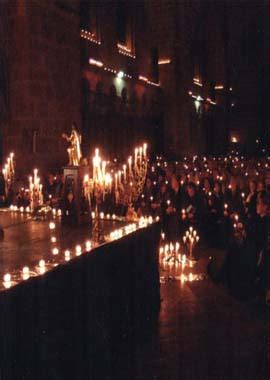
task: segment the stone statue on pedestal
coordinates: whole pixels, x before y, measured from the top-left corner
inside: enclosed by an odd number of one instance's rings
[[[70,142],[70,146],[67,150],[69,157],[69,161],[68,165],[71,166],[79,166],[82,157],[81,148],[80,143],[81,145],[81,136],[77,130],[76,128],[76,124],[74,122],[72,125],[72,130],[70,136],[64,133],[61,136],[69,142]]]

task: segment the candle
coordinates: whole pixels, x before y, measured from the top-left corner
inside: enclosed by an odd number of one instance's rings
[[[135,148],[135,156],[134,161],[135,167],[137,164],[137,158],[138,152],[138,148]]]
[[[106,161],[102,161],[102,174],[104,180],[105,175],[106,165]]]
[[[75,249],[76,253],[76,256],[80,256],[82,252],[81,250],[81,246],[79,245],[77,245]]]
[[[59,249],[55,247],[55,248],[52,249],[52,254],[54,255],[58,255],[59,253]]]
[[[129,172],[131,175],[131,170],[132,160],[132,156],[130,156],[128,160]]]
[[[71,260],[70,259],[70,251],[69,250],[65,250],[64,254],[66,262],[67,261]]]
[[[117,191],[118,185],[118,175],[116,172],[115,177],[115,191]]]
[[[86,241],[85,245],[86,249],[86,251],[90,251],[91,249],[91,242],[90,241]]]
[[[126,181],[126,165],[123,165],[124,181]]]
[[[51,230],[55,229],[55,223],[54,222],[50,222],[49,225],[49,227]]]
[[[8,273],[7,272],[4,276],[4,282],[8,283],[9,282],[11,281],[11,275]]]
[[[143,148],[141,147],[139,147],[139,158],[140,164],[142,161],[142,154]]]
[[[145,159],[146,157],[147,144],[145,142],[143,145],[143,155]]]

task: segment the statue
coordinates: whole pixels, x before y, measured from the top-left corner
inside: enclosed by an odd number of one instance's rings
[[[70,136],[64,133],[61,136],[69,142],[70,142],[70,146],[67,150],[69,157],[69,165],[75,166],[79,166],[82,155],[81,152],[81,145],[80,147],[81,141],[81,136],[76,129],[76,125],[74,122],[72,125],[72,130]]]

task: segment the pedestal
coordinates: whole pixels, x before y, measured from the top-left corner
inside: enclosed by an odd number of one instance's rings
[[[91,222],[90,208],[89,201],[85,197],[83,191],[83,179],[86,174],[89,174],[89,166],[67,166],[63,168],[64,170],[64,192],[63,201],[61,209],[62,213],[62,223],[67,224],[75,225],[90,224]]]

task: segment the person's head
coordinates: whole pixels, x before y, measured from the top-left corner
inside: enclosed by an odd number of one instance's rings
[[[194,183],[193,182],[189,182],[187,186],[187,193],[189,197],[194,197],[196,193],[196,187]]]
[[[234,192],[236,191],[238,186],[237,179],[236,177],[232,176],[230,180],[230,187],[233,192]]]
[[[49,184],[53,184],[54,182],[54,177],[52,173],[49,173],[47,177],[48,181]]]
[[[150,189],[152,186],[152,182],[151,178],[147,177],[146,182],[146,188]]]
[[[178,190],[179,186],[179,183],[175,175],[173,175],[171,179],[171,186],[173,190]]]
[[[72,124],[72,130],[76,130],[77,129],[77,125],[75,121],[73,121]]]
[[[269,214],[270,208],[270,194],[265,191],[263,191],[258,194],[257,199],[256,211],[259,216],[261,216],[261,217],[266,215]]]
[[[216,194],[220,194],[222,192],[222,188],[221,183],[216,181],[214,184],[214,191]]]
[[[257,191],[260,192],[264,190],[265,190],[265,186],[264,181],[260,180],[258,183],[257,187]]]
[[[211,189],[210,182],[208,178],[205,178],[203,182],[203,186],[206,192],[209,192]]]
[[[73,193],[71,192],[69,192],[67,196],[67,200],[71,203],[73,201],[74,197]]]
[[[250,180],[249,183],[249,189],[251,193],[255,193],[257,190],[257,182],[254,180]]]
[[[167,187],[165,183],[162,183],[160,189],[161,193],[164,194],[166,193],[167,189]]]

